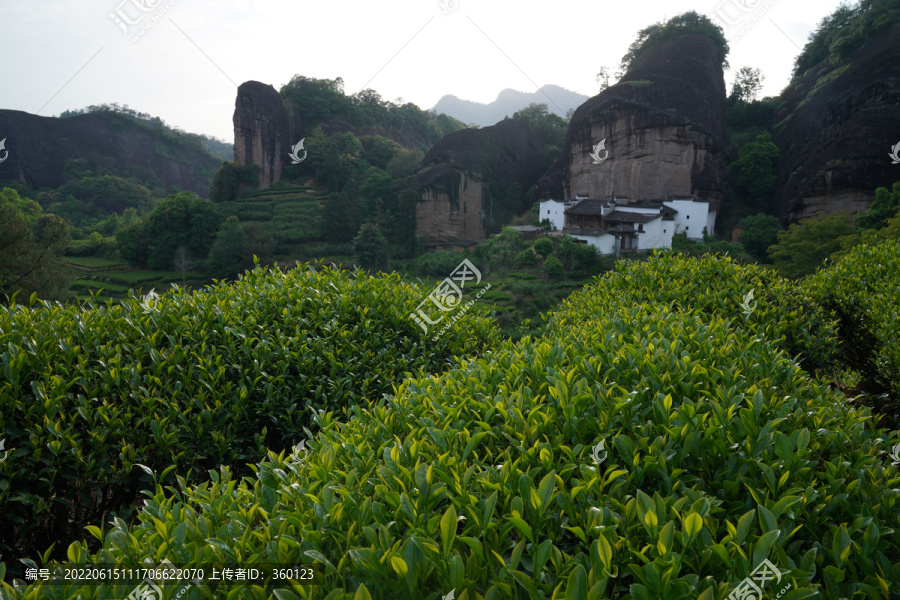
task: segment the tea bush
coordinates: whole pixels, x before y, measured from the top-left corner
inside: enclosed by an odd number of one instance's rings
[[[863,375],[869,388],[890,393],[896,398],[900,396],[900,241],[889,241],[874,246],[858,245],[839,261],[819,271],[802,282],[801,286],[812,299],[837,315],[839,326],[840,360]]]
[[[220,465],[259,461],[269,448],[279,451],[309,436],[314,410],[345,411],[356,404],[378,399],[410,372],[443,370],[454,357],[475,354],[498,343],[499,334],[489,319],[466,314],[434,345],[409,316],[430,291],[404,283],[396,276],[378,278],[327,269],[317,273],[300,266],[289,272],[257,268],[232,285],[218,285],[190,294],[180,289],[145,302],[133,295],[119,305],[62,306],[58,304],[0,307],[0,435],[10,453],[0,467],[0,549],[5,557],[43,552],[52,542],[82,538],[84,526],[132,502],[147,476],[137,465],[158,473],[173,470],[188,480]]]
[[[575,294],[551,322],[543,338],[509,342],[471,362],[463,361],[444,375],[410,377],[375,403],[353,405],[344,417],[322,408],[315,415],[318,433],[300,463],[272,453],[255,467],[255,477],[239,480],[225,467],[206,483],[150,491],[135,526],[118,520],[108,528],[89,528],[103,549],[90,555],[82,542],[71,545],[67,554],[72,562],[134,563],[167,559],[176,564],[221,562],[320,563],[329,573],[323,586],[192,586],[184,599],[211,597],[350,600],[373,598],[440,598],[453,590],[460,600],[514,598],[722,600],[765,558],[778,568],[782,577],[764,587],[770,597],[790,583],[781,599],[889,597],[900,592],[900,472],[886,454],[894,440],[877,427],[868,409],[855,407],[840,393],[812,381],[782,350],[784,321],[734,317],[732,284],[770,281],[754,269],[733,269],[728,261],[707,259],[693,262],[662,255],[639,267],[628,267]],[[40,584],[6,590],[7,598],[125,597],[126,586],[56,587]],[[760,296],[759,313],[773,312],[781,287]],[[691,302],[669,299],[674,284],[695,292]],[[632,299],[623,288],[627,280],[636,292]],[[669,270],[675,282],[659,276]]]
[[[550,317],[548,327],[558,332],[591,316],[597,311],[635,304],[659,304],[671,306],[675,310],[695,310],[707,315],[716,315],[732,320],[735,326],[752,328],[798,359],[804,368],[811,371],[826,371],[833,368],[837,359],[837,321],[834,314],[818,304],[809,291],[783,279],[771,268],[735,262],[731,257],[709,254],[697,257],[686,257],[676,252],[655,252],[645,261],[618,261],[615,273],[606,273],[596,278],[596,282],[580,293],[572,294],[562,305],[567,308]],[[747,306],[753,309],[747,316],[743,307],[746,295],[752,291],[753,295]]]

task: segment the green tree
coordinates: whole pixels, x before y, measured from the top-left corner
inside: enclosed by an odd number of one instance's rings
[[[545,257],[549,256],[553,252],[554,246],[552,240],[546,237],[541,237],[534,242],[533,247],[536,252],[541,255]]]
[[[543,145],[548,146],[555,146],[559,148],[563,146],[569,123],[561,117],[549,111],[548,105],[544,103],[532,103],[514,113],[513,118],[521,121],[528,125],[537,135]]]
[[[148,244],[148,264],[152,269],[168,270],[172,269],[174,252],[181,245],[186,246],[193,256],[203,259],[208,255],[212,239],[222,222],[221,216],[210,201],[199,197],[189,192],[182,192],[163,199],[150,215],[146,228]]]
[[[374,223],[369,222],[362,226],[359,233],[353,241],[353,245],[357,263],[363,268],[370,271],[384,271],[387,267],[387,242],[378,226]]]
[[[814,273],[832,254],[841,250],[840,238],[853,233],[851,213],[838,213],[840,214],[805,219],[791,225],[788,230],[778,232],[778,243],[769,248],[768,255],[773,259],[775,268],[785,277],[798,278]]]
[[[259,166],[254,164],[243,167],[233,161],[223,163],[214,176],[209,193],[211,201],[215,203],[235,201],[238,196],[242,185],[258,185]]]
[[[586,272],[592,269],[596,265],[599,255],[596,247],[591,244],[584,243],[575,245],[571,252],[573,269]]]
[[[225,221],[221,229],[216,235],[215,241],[210,249],[207,264],[207,269],[211,275],[219,279],[228,278],[235,279],[240,271],[240,263],[243,255],[246,242],[246,237],[237,216],[230,216]]]
[[[550,277],[555,277],[559,275],[563,272],[563,265],[561,261],[555,256],[549,256],[544,262],[544,269]]]
[[[418,150],[407,150],[401,148],[398,152],[385,166],[385,171],[396,181],[401,181],[412,175],[416,167],[424,157],[424,153]]]
[[[360,208],[356,199],[356,187],[351,185],[341,192],[331,193],[325,202],[322,212],[321,230],[323,240],[334,243],[347,243],[353,240],[359,230],[362,221]]]
[[[505,227],[499,233],[492,236],[486,241],[476,246],[475,255],[479,262],[498,267],[508,268],[513,266],[516,256],[524,247],[524,240],[521,232],[510,227]]]
[[[778,242],[778,235],[783,229],[779,220],[774,216],[762,213],[742,219],[742,231],[740,240],[746,252],[761,263],[771,263],[768,253],[769,248]]]
[[[253,256],[257,257],[260,263],[265,264],[273,258],[275,252],[276,244],[274,239],[271,233],[255,223],[246,223],[242,225],[245,238],[245,242],[242,254],[241,267],[245,269],[252,269],[253,265]]]
[[[39,299],[65,301],[71,296],[67,290],[70,278],[69,272],[61,262],[61,256],[70,239],[68,223],[56,215],[42,215],[37,218],[33,227],[29,225],[23,212],[5,195],[0,198],[0,299],[6,299],[17,292],[26,298],[35,293]]]
[[[121,256],[133,267],[143,267],[147,265],[149,253],[149,243],[147,237],[145,225],[140,219],[138,219],[116,232],[115,236],[118,250]]]
[[[773,141],[769,133],[760,134],[753,142],[747,144],[741,149],[739,159],[726,168],[735,189],[741,196],[745,204],[758,211],[763,211],[769,208],[776,185],[775,167],[780,159],[780,151]]]
[[[5,186],[0,192],[0,202],[8,203],[22,216],[29,227],[34,227],[39,219],[44,213],[42,206],[33,200],[21,197],[17,190]]]
[[[409,179],[399,193],[395,195],[397,201],[388,203],[389,208],[386,212],[384,221],[385,225],[385,235],[389,242],[397,248],[397,257],[410,258],[415,257],[417,249],[416,224],[418,202],[421,197],[414,177]]]
[[[855,223],[856,227],[863,229],[881,229],[886,225],[888,220],[896,215],[900,204],[900,182],[895,182],[891,191],[883,187],[877,189],[875,195],[876,197],[869,209],[861,212],[856,215]]]
[[[380,216],[376,214],[376,207],[379,199],[383,205],[389,206],[395,203],[394,182],[387,173],[379,169],[372,167],[366,174],[365,178],[360,185],[359,191],[363,201],[363,216],[367,219],[376,219]]]
[[[536,258],[535,253],[532,248],[526,248],[516,255],[515,264],[519,265],[530,266],[534,266],[536,263]]]
[[[401,146],[392,140],[379,135],[374,135],[365,137],[361,140],[363,148],[361,158],[378,169],[385,170],[388,164],[401,150]]]
[[[635,40],[629,47],[621,62],[621,72],[626,73],[633,67],[639,66],[641,60],[651,49],[669,41],[691,34],[702,34],[711,38],[717,45],[719,52],[719,59],[723,65],[727,66],[726,58],[729,52],[729,47],[722,28],[713,23],[709,18],[692,10],[681,14],[666,21],[659,21],[639,31]]]
[[[761,90],[765,78],[761,71],[757,68],[752,68],[748,66],[744,66],[736,73],[731,92],[728,99],[733,102],[750,102],[755,100]]]

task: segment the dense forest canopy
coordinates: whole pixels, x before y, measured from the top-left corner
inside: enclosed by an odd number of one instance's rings
[[[631,68],[639,66],[642,58],[646,56],[652,49],[662,44],[688,35],[697,34],[707,35],[714,40],[719,50],[719,55],[724,67],[728,67],[726,59],[729,52],[729,46],[721,27],[713,23],[709,18],[694,11],[688,11],[671,19],[660,21],[646,27],[638,32],[637,37],[621,60],[621,71],[627,73]]]
[[[834,12],[820,21],[816,30],[811,34],[808,42],[795,62],[793,77],[798,78],[818,66],[826,64],[833,68],[845,65],[853,52],[862,47],[870,40],[888,28],[900,22],[900,0],[859,0],[855,6],[843,4]]]
[[[295,123],[301,122],[304,131],[309,131],[326,121],[341,121],[357,128],[372,128],[394,132],[393,138],[402,138],[412,141],[421,150],[425,150],[449,133],[466,128],[465,124],[444,114],[423,110],[411,102],[404,102],[401,97],[393,101],[385,100],[373,89],[364,89],[352,95],[345,95],[343,78],[329,79],[319,79],[295,75],[290,82],[281,88],[280,95],[287,105],[289,114]]]
[[[116,103],[93,105],[80,109],[62,111],[58,118],[68,118],[84,114],[110,115],[115,115],[119,118],[129,118],[133,121],[156,133],[155,137],[159,138],[177,145],[188,145],[198,150],[202,149],[215,156],[229,160],[233,158],[233,143],[209,135],[191,133],[169,125],[162,119],[143,112],[138,112],[126,105],[120,105]]]

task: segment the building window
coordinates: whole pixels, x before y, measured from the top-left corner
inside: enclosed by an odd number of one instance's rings
[[[638,232],[644,232],[643,224],[639,224],[638,227]]]
[[[548,216],[550,213],[550,209],[548,209],[547,212]]]
[[[685,231],[689,230],[689,226],[686,226],[685,229]]]
[[[690,219],[690,215],[686,215],[686,219],[688,220]]]
[[[665,228],[663,231],[663,233],[666,233],[667,232]]]

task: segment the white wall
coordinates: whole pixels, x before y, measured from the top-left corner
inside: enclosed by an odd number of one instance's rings
[[[659,214],[660,209],[656,208],[632,207],[625,205],[617,205],[615,209],[616,211],[636,213],[647,214]]]
[[[715,230],[715,224],[717,216],[717,210],[709,210],[707,218],[707,230],[709,235],[713,237]]]
[[[670,200],[663,203],[679,212],[674,217],[675,234],[687,233],[687,237],[692,240],[703,241],[703,228],[708,226],[708,216],[709,204],[706,202],[695,202],[692,200]],[[707,229],[711,236],[712,229]]]
[[[562,230],[565,223],[565,219],[564,212],[567,206],[562,201],[550,200],[545,200],[540,202],[539,222],[549,218],[557,230]]]
[[[661,217],[643,225],[644,231],[637,234],[638,240],[638,249],[643,250],[647,250],[657,248],[670,248],[674,229],[672,221],[664,221]]]
[[[617,238],[611,234],[605,234],[600,236],[593,236],[573,235],[577,239],[584,240],[588,243],[598,248],[598,252],[603,255],[615,254],[615,246]]]

